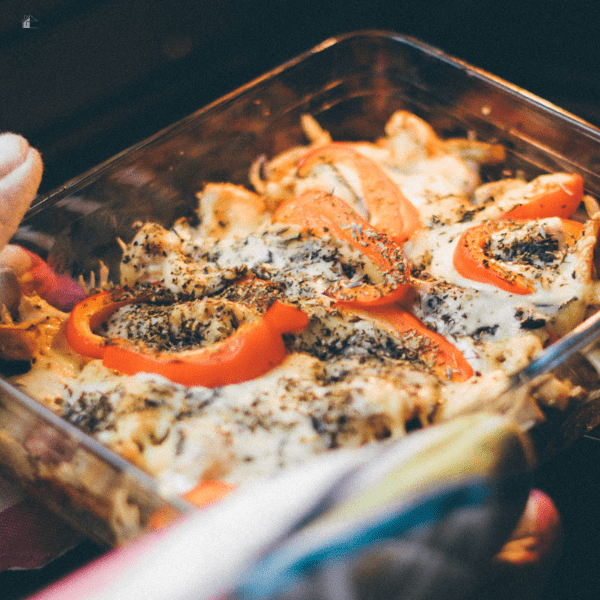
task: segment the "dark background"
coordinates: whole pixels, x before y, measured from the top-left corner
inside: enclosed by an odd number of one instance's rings
[[[4,0],[0,5],[0,130],[11,130],[23,134],[42,151],[46,164],[43,192],[54,187],[279,64],[335,34],[371,27],[414,36],[541,96],[599,125],[600,3],[596,0],[501,1],[497,0],[317,0]],[[20,23],[25,15],[33,15],[35,29],[23,29]]]
[[[440,1],[338,0],[304,1],[276,0],[72,0],[6,0],[0,3],[0,131],[18,131],[42,152],[46,167],[41,191],[48,191],[242,84],[333,35],[360,29],[384,29],[414,36],[551,101],[594,124],[600,126],[600,3],[596,0],[547,1],[453,0]],[[553,496],[565,521],[565,550],[542,600],[600,598],[600,442],[586,437],[550,463],[540,468],[535,483]],[[1,598],[18,598],[96,556],[101,550],[87,543],[38,573],[0,573]],[[32,29],[24,29],[20,23],[27,14],[34,18]]]

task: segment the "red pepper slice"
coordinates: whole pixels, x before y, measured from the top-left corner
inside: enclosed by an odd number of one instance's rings
[[[308,152],[298,163],[297,172],[300,177],[306,177],[315,166],[321,163],[340,164],[347,165],[355,169],[361,184],[363,201],[369,214],[369,221],[376,228],[387,233],[395,242],[399,244],[407,240],[414,232],[422,227],[421,217],[417,209],[404,195],[398,186],[393,182],[376,162],[363,155],[347,144],[339,142],[334,142]]]
[[[534,292],[531,284],[524,276],[510,272],[499,263],[487,258],[484,251],[486,245],[493,233],[505,227],[502,222],[490,221],[470,228],[463,232],[457,243],[453,256],[453,265],[457,272],[462,276],[471,280],[493,285],[503,290],[514,294],[525,295]]]
[[[374,228],[343,200],[336,196],[315,190],[310,190],[287,200],[277,209],[273,216],[273,221],[278,222],[296,224],[309,229],[316,234],[330,234],[338,239],[348,242],[373,262],[383,275],[384,282],[379,284],[362,284],[355,287],[348,285],[341,285],[329,293],[342,305],[373,306],[397,302],[405,296],[410,287],[409,280],[409,266],[400,248],[386,235]]]
[[[408,336],[410,344],[418,347],[419,356],[430,364],[433,371],[441,380],[458,381],[465,381],[474,375],[473,369],[464,356],[453,344],[440,334],[431,330],[415,316],[397,305],[390,305],[359,311],[367,318],[371,318],[384,326],[388,326],[404,336]]]
[[[556,173],[539,176],[524,187],[523,194],[524,203],[517,206],[502,216],[503,220],[515,220],[556,217],[567,219],[575,213],[583,199],[584,183],[582,177],[576,173]]]
[[[503,290],[514,294],[525,295],[532,293],[534,288],[533,284],[525,277],[505,269],[501,263],[487,258],[484,249],[490,237],[493,233],[506,227],[506,222],[502,220],[486,222],[467,229],[460,237],[454,251],[453,260],[454,267],[460,275],[471,280],[493,285]],[[581,234],[583,224],[565,219],[561,219],[565,232],[570,236],[571,241],[577,239]],[[566,243],[570,243],[569,237]]]
[[[302,330],[309,322],[305,313],[291,306],[275,301],[267,310],[263,316],[242,325],[230,337],[213,345],[186,352],[175,353],[147,351],[123,339],[107,340],[101,336],[94,334],[93,330],[121,306],[142,301],[138,298],[114,302],[112,294],[108,292],[89,297],[74,308],[67,324],[67,340],[73,349],[85,356],[102,359],[104,365],[129,375],[141,372],[156,373],[174,382],[189,386],[215,387],[247,381],[265,373],[283,361],[287,353],[281,334]]]
[[[299,331],[308,324],[308,318],[305,313],[291,306],[275,301],[263,316],[249,323],[242,324],[237,331],[224,341],[189,352],[173,353],[159,353],[141,352],[133,345],[112,343],[106,346],[103,355],[103,365],[126,374],[145,372],[159,374],[176,383],[189,386],[216,387],[248,381],[267,372],[282,362],[286,355],[286,350],[282,337],[283,333]]]
[[[119,308],[126,305],[142,301],[136,297],[118,301],[114,299],[112,292],[106,291],[89,297],[76,304],[71,311],[66,327],[66,337],[71,348],[81,355],[92,358],[102,358],[107,341],[105,337],[92,333]]]

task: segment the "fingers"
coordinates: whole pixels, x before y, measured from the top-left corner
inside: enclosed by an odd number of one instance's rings
[[[0,250],[4,247],[14,234],[35,196],[41,182],[43,167],[42,159],[38,151],[30,147],[27,141],[19,135],[10,133],[0,134]]]
[[[25,160],[29,149],[29,145],[26,139],[19,135],[8,133],[0,134],[0,179],[2,179],[20,166]]]
[[[540,597],[549,580],[553,568],[559,559],[562,540],[562,529],[560,516],[556,507],[550,498],[540,490],[532,490],[523,515],[510,539],[496,556],[477,595],[477,600],[533,600]]]
[[[496,557],[497,561],[515,565],[538,565],[543,563],[550,557],[560,537],[561,529],[560,515],[552,501],[547,495],[538,490],[532,490],[523,515],[511,538]]]

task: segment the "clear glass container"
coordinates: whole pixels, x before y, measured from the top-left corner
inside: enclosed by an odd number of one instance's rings
[[[304,141],[299,115],[310,112],[335,140],[373,140],[382,135],[385,122],[394,111],[406,108],[427,120],[441,136],[468,136],[504,144],[509,152],[505,168],[523,171],[529,178],[546,171],[579,171],[589,193],[600,196],[600,130],[543,100],[421,42],[389,32],[364,31],[330,39],[149,138],[37,200],[13,240],[68,270],[74,278],[99,272],[100,260],[109,267],[110,278],[117,280],[121,249],[116,240],[130,241],[133,222],[151,220],[168,226],[179,217],[193,214],[197,193],[205,181],[247,184],[250,165],[260,154],[269,157]],[[191,509],[184,501],[162,497],[153,479],[0,379],[0,462],[4,471],[94,539],[114,546],[132,539],[145,529],[149,516],[165,503],[182,512]],[[594,368],[583,373],[591,400],[564,415],[551,440],[540,436],[543,444],[555,451],[600,423],[599,403],[594,401],[598,376]]]

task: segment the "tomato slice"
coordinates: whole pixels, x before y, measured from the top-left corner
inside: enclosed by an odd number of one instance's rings
[[[344,164],[355,170],[360,182],[363,201],[370,215],[369,221],[375,228],[385,232],[398,244],[404,242],[417,230],[422,226],[421,218],[417,209],[404,195],[398,185],[394,183],[377,163],[354,149],[350,145],[340,142],[334,142],[327,145],[319,147],[307,153],[298,163],[297,172],[300,177],[306,177],[315,166],[321,163],[336,164]]]
[[[404,297],[410,288],[409,279],[409,266],[400,248],[386,235],[374,228],[343,200],[336,196],[320,191],[311,190],[286,200],[273,215],[274,222],[293,223],[309,229],[316,234],[330,234],[339,239],[347,242],[364,254],[381,272],[384,283],[374,284],[341,284],[329,293],[340,305],[373,306],[387,304],[399,301]]]
[[[22,293],[26,295],[34,292],[53,306],[63,311],[68,311],[80,301],[85,298],[85,293],[82,287],[65,274],[58,274],[38,255],[24,248],[19,247],[19,251],[23,252],[29,259],[31,263],[31,268],[21,280]]]

